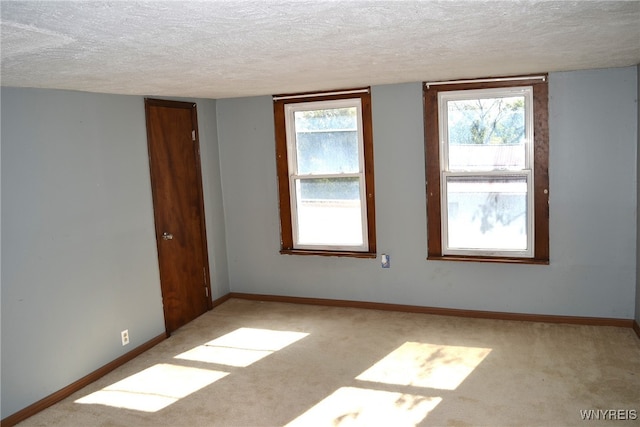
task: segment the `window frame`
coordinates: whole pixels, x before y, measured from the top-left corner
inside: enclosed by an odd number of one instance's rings
[[[548,201],[549,187],[548,162],[548,75],[543,75],[506,77],[448,82],[425,83],[423,87],[426,185],[428,245],[428,260],[478,261],[535,264],[549,264],[549,231],[548,226],[549,210]],[[446,226],[442,215],[447,212],[441,205],[446,199],[443,189],[442,176],[447,173],[443,168],[443,140],[441,134],[441,116],[439,95],[451,92],[504,90],[520,90],[524,87],[531,87],[532,95],[532,117],[527,117],[527,121],[532,119],[533,143],[530,154],[533,193],[528,193],[528,202],[531,208],[533,234],[530,238],[534,248],[531,253],[516,253],[505,255],[506,251],[494,252],[487,250],[445,250],[443,237]],[[492,175],[483,172],[472,175]],[[522,172],[516,172],[511,175],[522,175]],[[504,175],[510,175],[507,170]]]
[[[327,92],[278,95],[273,96],[274,108],[274,119],[276,150],[276,161],[278,181],[281,244],[280,253],[285,254],[339,256],[366,258],[373,258],[377,257],[376,248],[375,217],[375,199],[373,167],[373,140],[370,87]],[[359,111],[361,119],[360,128],[362,154],[358,156],[362,170],[355,174],[346,174],[342,176],[362,175],[360,193],[363,224],[363,235],[364,245],[358,248],[321,245],[295,245],[296,235],[295,192],[292,188],[298,175],[294,165],[295,155],[290,156],[289,151],[293,146],[290,138],[294,124],[287,120],[287,114],[291,115],[297,110],[306,109],[314,103],[318,104],[318,109],[322,109],[323,105],[340,104],[349,100],[359,102]],[[320,178],[327,176],[323,174],[304,174],[309,177]]]

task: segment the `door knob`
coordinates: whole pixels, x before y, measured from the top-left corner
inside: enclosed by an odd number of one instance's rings
[[[165,240],[171,240],[173,239],[173,235],[167,232],[164,232],[162,236],[162,239]]]

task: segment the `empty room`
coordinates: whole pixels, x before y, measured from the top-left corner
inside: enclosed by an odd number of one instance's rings
[[[636,425],[640,419],[640,224],[638,217],[640,147],[640,1],[169,1],[1,1],[0,5],[1,291],[0,401],[2,426],[473,426]]]

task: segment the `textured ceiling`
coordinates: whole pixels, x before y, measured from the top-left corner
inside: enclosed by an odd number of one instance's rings
[[[381,84],[624,66],[640,63],[640,1],[326,1],[243,1],[173,2],[147,1],[9,2],[1,0],[1,81],[3,86],[56,88],[109,93],[219,98],[331,89]]]

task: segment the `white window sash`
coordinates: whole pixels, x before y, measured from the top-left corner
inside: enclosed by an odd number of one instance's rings
[[[534,180],[533,87],[521,87],[450,91],[438,93],[438,115],[440,142],[440,155],[441,233],[442,255],[449,255],[533,258],[535,253],[534,242],[535,229]],[[501,248],[489,248],[477,249],[453,248],[449,246],[448,231],[448,178],[460,177],[496,178],[501,177],[524,177],[526,181],[527,195],[526,199],[527,209],[527,242],[525,250],[512,250]],[[495,170],[480,171],[449,170],[448,117],[447,101],[469,100],[485,98],[510,97],[513,96],[524,96],[525,102],[525,166],[521,169]]]
[[[293,245],[294,249],[325,250],[367,252],[369,246],[368,237],[365,168],[364,163],[364,139],[362,125],[363,121],[362,114],[362,106],[360,98],[350,98],[348,99],[294,103],[285,105],[285,119],[289,176],[291,217],[292,223]],[[298,198],[296,182],[300,180],[328,178],[351,178],[356,176],[359,180],[361,229],[362,245],[348,245],[304,244],[300,243],[299,233]],[[313,173],[299,174],[297,168],[297,144],[295,126],[295,112],[302,111],[310,111],[326,109],[349,108],[355,108],[357,112],[357,130],[358,140],[358,157],[359,171],[355,173],[317,174]]]
[[[441,195],[441,212],[442,218],[441,223],[442,251],[443,255],[495,256],[531,258],[534,257],[534,226],[535,220],[534,205],[533,172],[530,170],[527,171],[509,172],[498,171],[480,174],[474,173],[460,173],[442,172],[441,177],[442,186]],[[518,250],[499,248],[485,248],[479,249],[471,248],[467,249],[450,247],[449,243],[448,234],[448,178],[454,178],[456,177],[501,178],[499,177],[511,178],[518,177],[526,179],[527,231],[527,244],[525,250]]]

